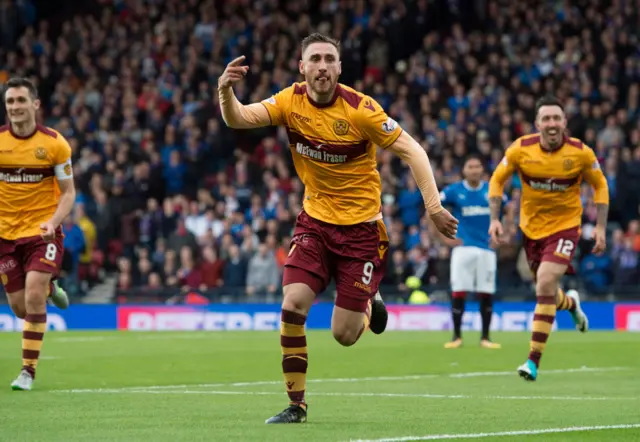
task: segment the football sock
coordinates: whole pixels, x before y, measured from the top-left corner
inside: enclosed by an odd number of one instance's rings
[[[482,322],[482,331],[481,340],[489,340],[489,334],[492,316],[493,310],[493,295],[486,293],[477,293],[477,296],[480,302],[480,310]]]
[[[534,315],[532,337],[531,336],[529,359],[533,361],[538,366],[542,354],[544,350],[555,319],[556,309],[556,303],[555,296],[545,296],[537,295],[537,302]]]
[[[287,393],[291,403],[299,405],[306,409],[305,400],[306,376],[308,361],[307,346],[305,332],[305,328],[306,316],[287,310],[282,310],[281,317],[281,345],[283,358],[282,365]]]
[[[557,310],[567,310],[571,312],[575,311],[576,305],[575,300],[572,298],[567,296],[562,288],[559,288],[556,299],[556,306]]]
[[[466,292],[458,292],[454,291],[452,294],[452,317],[454,329],[453,339],[455,340],[461,338],[461,329],[462,319],[464,312],[465,308],[465,304]]]
[[[23,369],[27,371],[35,380],[35,374],[46,328],[47,315],[45,314],[27,314],[24,321],[22,347]]]
[[[360,330],[356,339],[356,341],[360,338],[365,331],[369,329],[370,323],[372,305],[372,301],[370,300],[369,300],[367,308],[363,316],[363,324],[361,329]]]

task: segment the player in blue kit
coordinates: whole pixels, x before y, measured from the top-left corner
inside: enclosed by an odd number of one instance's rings
[[[482,335],[480,345],[485,348],[498,349],[500,345],[491,341],[489,335],[493,306],[493,296],[496,290],[497,256],[490,243],[490,238],[487,233],[490,223],[490,210],[488,197],[489,183],[483,179],[484,167],[480,157],[471,155],[464,160],[463,171],[464,180],[449,185],[440,193],[442,205],[451,207],[453,215],[459,220],[457,239],[447,243],[453,246],[450,263],[450,281],[452,293],[452,314],[454,329],[453,339],[445,344],[445,348],[459,348],[462,344],[461,326],[468,292],[474,292],[479,301],[482,321]]]

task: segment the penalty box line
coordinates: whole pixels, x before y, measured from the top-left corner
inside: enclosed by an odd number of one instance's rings
[[[515,371],[488,371],[486,372],[473,372],[446,374],[435,374],[369,377],[349,378],[340,378],[308,379],[307,384],[324,383],[345,383],[368,382],[401,381],[418,380],[442,378],[468,378],[487,377],[514,376]],[[89,393],[112,392],[134,392],[138,390],[169,390],[199,388],[219,388],[248,387],[272,385],[283,385],[282,379],[275,381],[262,381],[192,384],[166,385],[136,386],[128,387],[89,389],[77,389],[55,390],[51,392],[74,393]],[[559,369],[544,370],[544,375],[579,373],[590,373],[620,371],[627,370],[629,367],[582,367],[581,368]]]
[[[640,428],[640,423],[635,424],[606,425],[586,426],[581,426],[554,428],[537,429],[512,431],[473,433],[449,434],[440,434],[420,436],[414,436],[374,439],[362,439],[352,440],[349,442],[401,442],[418,441],[456,439],[474,439],[491,437],[512,436],[522,436],[561,433],[565,433],[591,431],[598,431],[624,429],[636,429]]]

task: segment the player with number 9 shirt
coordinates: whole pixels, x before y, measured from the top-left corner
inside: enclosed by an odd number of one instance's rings
[[[442,207],[428,157],[424,149],[393,120],[389,117],[375,100],[337,82],[341,69],[338,41],[320,34],[312,34],[303,40],[299,68],[306,81],[297,83],[258,103],[243,105],[235,97],[231,86],[245,76],[249,67],[241,65],[243,57],[233,60],[219,79],[219,96],[223,118],[229,127],[244,129],[273,125],[286,127],[295,169],[305,187],[303,209],[298,216],[291,246],[284,270],[280,344],[282,353],[282,366],[289,403],[285,410],[268,419],[266,423],[304,423],[307,418],[307,404],[305,397],[308,354],[305,330],[306,318],[317,294],[322,293],[331,280],[335,279],[337,293],[332,318],[332,329],[335,339],[344,346],[353,345],[367,329],[377,334],[384,332],[387,321],[387,312],[377,288],[384,273],[388,246],[388,239],[381,212],[381,182],[376,166],[376,146],[396,153],[409,165],[422,193],[428,213],[436,226],[446,237],[454,238],[458,222]]]
[[[524,236],[524,246],[528,262],[536,282],[536,305],[528,360],[518,368],[519,375],[529,381],[536,381],[540,359],[553,325],[557,309],[570,311],[578,331],[587,332],[589,320],[581,309],[578,293],[574,289],[565,294],[558,283],[565,273],[574,273],[571,263],[580,234],[581,220],[583,211],[580,190],[583,178],[595,189],[594,200],[597,207],[597,222],[594,232],[594,253],[603,253],[606,245],[606,229],[609,201],[608,186],[593,150],[578,139],[566,136],[566,117],[561,103],[555,97],[543,97],[537,102],[535,126],[540,133],[519,138],[508,148],[503,159],[491,177],[489,194],[491,210],[491,221],[489,232],[493,240],[499,243],[503,232],[499,219],[504,183],[517,170],[522,182],[520,226]]]
[[[55,283],[63,258],[63,236],[60,226],[63,220],[71,211],[75,198],[71,160],[71,148],[63,136],[54,130],[36,123],[36,113],[40,105],[35,86],[29,79],[13,78],[6,83],[3,92],[3,99],[9,121],[8,125],[0,127],[0,193],[2,200],[0,207],[0,277],[12,310],[17,317],[24,320],[22,347],[22,370],[11,386],[13,390],[31,390],[46,328],[48,297],[58,308],[67,308],[69,303],[66,293]]]

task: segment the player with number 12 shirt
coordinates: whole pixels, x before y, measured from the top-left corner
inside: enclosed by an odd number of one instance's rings
[[[606,230],[609,202],[608,185],[593,150],[578,139],[566,136],[566,117],[561,103],[555,97],[544,97],[537,101],[535,124],[538,134],[524,136],[516,140],[506,151],[503,159],[491,177],[489,193],[491,210],[491,221],[489,233],[494,241],[500,243],[503,232],[499,219],[504,182],[517,171],[522,181],[520,226],[524,236],[524,246],[528,262],[536,282],[536,302],[529,356],[526,362],[518,368],[519,375],[528,381],[536,381],[539,363],[558,310],[569,310],[579,331],[586,332],[588,328],[588,320],[581,308],[578,293],[574,290],[564,293],[559,284],[564,273],[574,273],[571,263],[580,235],[581,220],[583,211],[580,190],[583,179],[595,189],[594,200],[597,207],[597,223],[593,233],[595,242],[593,253],[603,253],[606,246]]]
[[[67,308],[69,303],[66,293],[55,282],[63,259],[63,237],[60,225],[72,209],[75,199],[71,160],[71,148],[63,136],[54,130],[37,124],[36,113],[40,105],[36,88],[30,80],[23,78],[12,78],[3,87],[3,99],[9,121],[8,125],[0,127],[0,193],[2,200],[0,207],[0,277],[14,315],[24,320],[22,347],[22,370],[11,386],[13,390],[31,390],[46,328],[48,297],[58,308]]]
[[[456,236],[457,222],[442,206],[428,158],[424,149],[393,120],[383,110],[373,99],[337,82],[341,69],[338,41],[317,33],[303,39],[299,69],[306,81],[294,84],[262,102],[242,106],[230,87],[246,75],[249,67],[241,65],[245,57],[239,57],[228,65],[218,82],[221,109],[225,123],[232,128],[247,129],[273,125],[285,126],[289,135],[290,148],[297,173],[305,187],[303,210],[299,213],[283,276],[284,296],[281,317],[281,334],[282,368],[290,403],[286,409],[269,419],[266,423],[301,423],[307,420],[307,404],[305,400],[306,378],[308,359],[305,325],[307,316],[316,296],[334,279],[337,293],[332,320],[332,329],[335,339],[344,346],[352,346],[367,328],[379,335],[386,328],[387,312],[378,290],[386,265],[388,239],[381,213],[381,184],[376,162],[376,145],[396,153],[409,165],[422,194],[428,212],[438,230],[451,239]]]

